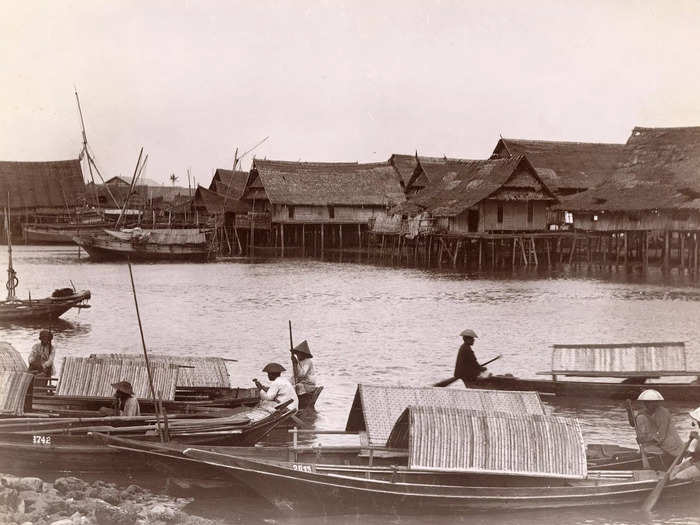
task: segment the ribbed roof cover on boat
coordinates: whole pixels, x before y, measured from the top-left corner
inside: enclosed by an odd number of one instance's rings
[[[8,342],[0,342],[0,370],[5,371],[26,371],[27,366],[19,352]]]
[[[606,373],[613,375],[622,375],[648,372],[654,375],[671,375],[675,372],[687,372],[686,348],[684,342],[651,342],[649,343],[600,344],[589,344],[553,345],[552,360],[552,371],[564,374],[577,375],[571,372],[599,374]]]
[[[0,414],[5,415],[22,415],[24,407],[25,397],[29,386],[33,380],[34,375],[19,371],[2,370],[0,373]]]
[[[405,410],[397,422],[386,445],[395,448],[409,448],[408,466],[412,469],[447,472],[481,473],[519,475],[554,478],[582,479],[587,476],[587,464],[584,443],[579,422],[574,419],[550,416],[489,412],[451,407],[411,406]]]
[[[161,354],[149,354],[149,363],[160,362],[180,367],[177,379],[177,386],[187,388],[230,388],[230,379],[224,359],[217,357],[194,357],[176,356]],[[96,358],[104,360],[133,360],[144,363],[144,357],[138,354],[130,354],[107,353],[103,354],[92,354],[90,358]]]
[[[346,427],[347,431],[366,431],[370,445],[383,446],[386,442],[396,421],[408,406],[432,406],[513,413],[545,415],[544,407],[537,392],[518,392],[471,389],[454,389],[427,387],[417,387],[379,386],[359,384],[357,389]]]
[[[57,395],[93,397],[112,397],[114,393],[113,383],[124,381],[130,382],[137,398],[144,399],[152,399],[145,363],[130,359],[121,360],[73,357],[65,357],[62,362],[61,373],[56,391]],[[174,400],[179,368],[178,366],[162,362],[151,362],[150,366],[156,395],[161,396],[163,400]]]

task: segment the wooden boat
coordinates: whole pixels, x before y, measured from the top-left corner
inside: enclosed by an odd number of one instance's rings
[[[174,444],[147,444],[111,437],[106,440],[114,448],[139,456],[180,463],[187,472],[196,467],[206,477],[210,471],[227,475],[251,488],[272,503],[290,510],[318,513],[381,512],[394,514],[459,513],[466,511],[545,509],[639,503],[653,490],[663,473],[649,470],[587,470],[577,421],[544,416],[525,416],[441,407],[409,407],[395,424],[387,446],[360,448],[311,446],[233,448],[225,447],[190,447]],[[697,493],[697,483],[686,481],[670,481],[662,498],[689,496]],[[508,445],[501,439],[479,439],[483,437],[502,438],[510,435]],[[525,434],[512,433],[515,428],[526,430]]]
[[[82,415],[86,412],[98,410],[103,407],[110,407],[113,401],[111,383],[121,380],[129,380],[137,393],[144,411],[154,412],[154,408],[145,378],[145,362],[142,356],[137,354],[94,354],[87,358],[67,356],[63,358],[58,386],[35,390],[32,395],[32,410],[48,411],[65,415]],[[150,355],[151,368],[162,394],[164,408],[171,412],[207,411],[215,408],[226,409],[257,405],[260,400],[257,388],[232,388],[226,364],[227,360],[219,357],[189,357],[161,354]],[[312,391],[299,396],[299,410],[312,410],[323,388],[318,387]],[[90,378],[95,376],[105,378],[102,382],[91,382]]]
[[[647,383],[648,379],[657,379],[665,377],[700,377],[700,371],[689,371],[686,366],[687,360],[685,344],[681,342],[652,342],[643,343],[567,345],[553,345],[552,370],[537,373],[541,375],[550,375],[552,379],[524,379],[507,375],[493,375],[468,383],[468,387],[522,391],[536,391],[542,394],[560,396],[611,399],[636,399],[643,390],[650,388],[658,390],[667,401],[700,401],[700,382],[659,382]],[[560,380],[558,376],[590,378],[585,381]],[[624,379],[620,382],[593,381],[595,378]]]
[[[49,298],[34,299],[30,297],[26,300],[17,298],[16,289],[19,282],[12,263],[12,245],[9,224],[9,213],[6,209],[5,215],[6,219],[5,226],[8,242],[8,279],[6,285],[8,292],[7,300],[0,301],[0,322],[17,321],[43,320],[56,319],[72,308],[89,308],[90,306],[84,303],[92,296],[89,290],[76,290],[72,288],[64,288],[55,290]]]
[[[145,466],[141,460],[133,461],[127,455],[121,454],[115,457],[118,451],[89,437],[94,432],[127,436],[134,442],[149,443],[158,443],[160,438],[155,425],[155,416],[143,416],[134,418],[114,417],[98,418],[48,419],[29,421],[25,418],[0,420],[0,469],[7,467],[16,470],[31,468],[55,471],[101,471],[124,468],[131,469],[138,465]],[[168,434],[173,443],[211,445],[252,446],[292,416],[294,412],[283,407],[272,412],[255,409],[241,408],[234,414],[223,417],[213,417],[178,415],[168,417]]]
[[[114,231],[105,229],[101,231],[74,237],[74,242],[83,248],[93,261],[118,260],[145,261],[195,261],[204,262],[210,258],[210,251],[205,232],[199,229],[165,229],[143,230],[138,228],[127,230]]]

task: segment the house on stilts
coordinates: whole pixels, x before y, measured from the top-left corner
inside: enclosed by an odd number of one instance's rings
[[[260,249],[272,250],[281,255],[321,255],[327,250],[360,249],[369,224],[387,217],[389,209],[406,200],[396,171],[388,162],[362,163],[294,162],[255,159],[241,199],[248,203],[251,210],[246,217],[236,217],[236,226],[239,230],[239,235],[246,236],[250,254]]]

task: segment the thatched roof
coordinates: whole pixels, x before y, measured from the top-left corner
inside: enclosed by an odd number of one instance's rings
[[[274,204],[307,205],[317,205],[389,206],[403,202],[405,198],[397,175],[393,167],[387,162],[365,164],[353,163],[322,163],[261,160],[256,159],[253,163],[250,185],[259,178],[269,201]]]
[[[251,207],[246,202],[222,195],[198,185],[193,200],[193,206],[196,208],[204,208],[210,214],[218,214],[224,212],[241,213],[247,213]]]
[[[81,205],[85,195],[85,186],[79,158],[71,160],[43,162],[0,162],[0,203],[6,207],[9,192],[10,207],[14,210],[24,210],[54,208],[65,210],[66,207],[73,207]]]
[[[628,157],[608,179],[591,190],[563,199],[559,208],[571,211],[628,211],[694,209],[700,209],[700,127],[668,128],[645,128],[635,127],[627,143]]]
[[[527,189],[532,193],[532,200],[557,200],[524,155],[509,158],[482,160],[452,160],[430,163],[421,163],[421,167],[431,182],[427,188],[397,209],[398,213],[416,214],[428,210],[434,217],[447,216],[456,216],[478,203],[492,196],[502,188]],[[524,169],[531,175],[526,187],[521,179],[516,182],[510,183],[514,176]]]
[[[582,191],[593,187],[608,179],[620,164],[627,159],[628,152],[625,144],[595,143],[552,141],[501,138],[494,149],[492,158],[521,155],[527,155],[528,159],[537,170],[544,181],[553,191],[570,190]]]
[[[452,161],[457,162],[464,159],[443,157],[425,156],[413,155],[393,154],[388,161],[395,169],[399,175],[402,183],[405,190],[409,190],[413,187],[418,187],[422,188],[433,182],[430,171],[425,172],[419,168],[419,164],[425,165],[428,164],[444,164]]]
[[[237,200],[241,198],[246,185],[247,180],[249,176],[249,172],[236,170],[236,171],[218,168],[216,170],[208,189],[222,195],[224,195],[231,199]]]

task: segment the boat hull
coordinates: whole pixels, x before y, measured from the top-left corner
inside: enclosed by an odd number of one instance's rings
[[[676,401],[700,401],[700,384],[686,383],[662,383],[636,384],[608,383],[596,381],[560,381],[529,379],[521,379],[509,376],[493,376],[467,383],[467,387],[486,389],[526,391],[536,391],[542,394],[548,394],[561,397],[578,397],[621,400],[628,399],[636,399],[642,391],[648,388],[653,388],[661,392],[665,400]]]
[[[78,227],[72,225],[64,227],[57,225],[37,225],[25,224],[23,227],[23,233],[24,239],[27,244],[74,244],[74,237],[85,234],[89,232],[96,232],[110,226],[108,224],[90,224]]]
[[[48,298],[29,301],[30,300],[0,301],[0,322],[15,321],[25,321],[41,319],[56,319],[72,308],[76,307],[80,308],[87,307],[81,303],[91,297],[91,293],[87,289],[76,293],[70,296],[59,298]]]
[[[400,468],[386,468],[371,480],[366,477],[366,469],[355,472],[343,465],[315,465],[311,463],[274,463],[227,455],[216,456],[191,449],[183,453],[219,467],[275,505],[302,511],[341,513],[370,508],[379,512],[416,514],[421,513],[456,513],[468,511],[549,509],[641,503],[656,485],[659,479],[652,472],[647,480],[626,479],[617,483],[603,477],[599,484],[593,479],[577,481],[544,483],[540,481],[506,476],[481,476],[448,475],[425,472],[404,473]],[[697,484],[693,482],[672,482],[665,487],[664,499],[686,496],[696,490]]]
[[[74,237],[74,242],[87,252],[92,261],[105,261],[124,260],[146,262],[167,261],[205,262],[210,259],[209,247],[205,244],[163,244],[148,242],[135,242],[131,240],[121,239],[109,234],[95,234],[91,235],[83,235]]]

